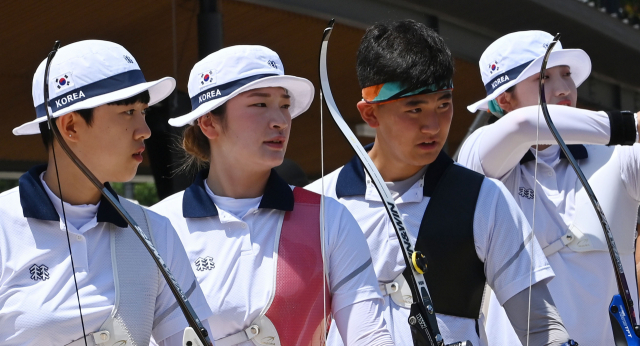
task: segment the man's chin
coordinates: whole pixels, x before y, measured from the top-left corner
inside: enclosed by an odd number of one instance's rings
[[[425,166],[430,164],[434,162],[437,158],[440,152],[439,150],[438,152],[430,153],[423,153],[415,158],[413,161],[416,166]]]

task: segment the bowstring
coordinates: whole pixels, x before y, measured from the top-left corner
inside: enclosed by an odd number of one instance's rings
[[[529,346],[530,324],[531,315],[532,281],[532,276],[534,264],[534,250],[535,226],[536,195],[536,189],[538,184],[537,177],[538,160],[539,142],[539,131],[540,111],[540,107],[538,107],[536,133],[535,161],[534,162],[534,176],[533,199],[532,221],[531,232],[530,263],[529,287],[528,302],[527,334],[526,342],[526,346]],[[540,95],[538,100],[540,104]]]
[[[544,92],[544,76],[543,74],[546,69],[542,69],[540,73],[541,85],[538,96],[538,102],[536,126],[536,143],[535,150],[534,173],[533,200],[531,235],[530,266],[529,284],[528,305],[527,331],[526,346],[529,346],[531,311],[532,287],[532,276],[534,264],[534,251],[535,229],[536,191],[538,183],[537,177],[539,142],[539,127],[540,121],[541,99],[541,93]],[[545,62],[543,57],[542,65],[544,66]]]
[[[320,132],[321,170],[321,218],[320,223],[321,251],[323,274],[323,320],[322,341],[322,345],[326,345],[327,325],[326,296],[325,291],[327,287],[326,267],[325,258],[325,202],[324,195],[325,191],[324,180],[324,141],[323,118],[323,95],[322,90],[319,91],[320,115]]]
[[[54,50],[50,53],[50,57],[45,68],[44,93],[43,91],[45,109],[47,117],[49,131],[52,140],[51,145],[58,188],[62,213],[70,257],[75,288],[81,322],[83,338],[86,346],[88,346],[80,299],[75,267],[71,246],[67,220],[64,203],[56,155],[55,151],[54,138],[59,141],[64,140],[56,135],[53,130],[53,126],[56,126],[52,119],[49,109],[49,89],[48,82],[50,65],[56,52],[57,52],[58,42],[54,46]]]

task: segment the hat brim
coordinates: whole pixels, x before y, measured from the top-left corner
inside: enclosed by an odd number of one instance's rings
[[[315,89],[312,83],[308,79],[292,76],[282,75],[280,76],[272,76],[263,78],[247,84],[239,88],[228,95],[202,104],[189,113],[179,117],[169,119],[169,124],[175,127],[181,127],[188,124],[193,124],[195,120],[213,110],[232,98],[243,92],[254,89],[270,87],[281,87],[286,89],[291,97],[291,104],[289,109],[292,119],[309,109],[314,97]]]
[[[570,67],[572,79],[577,87],[581,85],[587,78],[590,74],[592,65],[589,57],[587,53],[580,49],[563,49],[561,50],[555,50],[550,53],[549,59],[547,64],[547,68],[566,65]],[[517,78],[502,85],[492,93],[483,99],[466,107],[470,112],[474,113],[478,110],[488,110],[488,102],[494,99],[511,87],[517,84],[523,80],[531,76],[540,72],[543,56],[540,56],[533,61],[523,70]]]
[[[155,81],[138,84],[109,93],[87,99],[57,111],[50,115],[54,118],[82,109],[90,109],[113,102],[125,99],[139,94],[145,91],[149,91],[150,99],[148,105],[151,106],[161,101],[171,94],[175,87],[176,83],[174,78],[170,77],[166,77]],[[28,135],[40,133],[39,124],[47,120],[47,116],[43,116],[13,129],[13,134],[17,136],[20,135]]]

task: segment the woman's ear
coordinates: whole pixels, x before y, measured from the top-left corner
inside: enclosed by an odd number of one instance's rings
[[[513,94],[513,92],[504,92],[501,94],[495,99],[498,104],[505,114],[512,111],[516,109],[515,98]]]
[[[368,103],[364,101],[357,102],[357,107],[363,120],[367,123],[370,127],[375,128],[379,127],[379,122],[376,113],[377,109],[377,105]]]
[[[221,128],[222,124],[214,120],[214,116],[210,112],[198,118],[198,125],[205,136],[210,139],[214,139],[220,136],[222,130]]]

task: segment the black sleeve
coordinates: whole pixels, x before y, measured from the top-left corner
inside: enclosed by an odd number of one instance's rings
[[[637,131],[635,123],[635,114],[629,111],[609,111],[607,112],[610,122],[611,135],[609,143],[606,145],[633,145],[636,141],[636,133]]]

